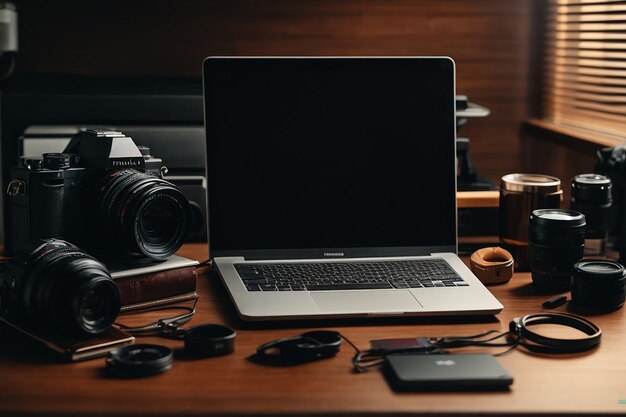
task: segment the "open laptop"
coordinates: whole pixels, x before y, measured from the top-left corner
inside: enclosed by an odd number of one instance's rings
[[[207,142],[208,214],[210,256],[242,319],[251,321],[341,317],[375,316],[497,314],[503,307],[456,256],[455,67],[452,59],[445,57],[342,58],[334,57],[208,57],[203,64],[204,99]]]

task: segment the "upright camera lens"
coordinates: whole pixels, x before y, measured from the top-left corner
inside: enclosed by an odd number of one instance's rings
[[[582,258],[584,248],[585,226],[585,215],[572,210],[552,209],[539,209],[532,212],[529,225],[529,243],[531,259],[531,267],[533,283],[543,289],[551,291],[562,291],[570,288],[571,271],[575,262]]]
[[[617,309],[623,306],[626,298],[625,290],[626,278],[626,269],[620,264],[614,261],[602,260],[585,260],[575,263],[572,274],[572,287],[571,296],[574,304],[593,309],[609,311]]]
[[[28,326],[41,326],[52,332],[59,332],[69,334],[99,334],[107,330],[118,316],[121,304],[119,290],[104,265],[70,243],[61,240],[49,239],[33,241],[20,250],[7,266],[15,285],[16,296],[12,298],[13,302],[8,308],[11,321],[23,322]]]
[[[164,259],[176,252],[183,243],[187,233],[188,223],[189,202],[178,188],[167,181],[133,169],[112,172],[101,189],[100,216],[113,241],[122,243],[126,251],[135,252],[156,259]]]
[[[612,204],[612,184],[610,179],[604,175],[594,174],[582,174],[572,178],[572,185],[571,208],[584,214],[586,218],[585,247],[584,251],[585,255],[602,256],[605,254],[610,218],[610,212]]]

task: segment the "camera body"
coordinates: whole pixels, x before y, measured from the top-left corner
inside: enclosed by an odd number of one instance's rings
[[[47,153],[40,159],[22,159],[21,165],[12,169],[7,191],[10,220],[7,243],[7,252],[14,253],[27,242],[42,238],[61,238],[95,252],[110,253],[112,248],[119,248],[127,252],[134,252],[158,259],[164,258],[175,252],[183,242],[177,237],[186,235],[188,209],[189,203],[177,188],[161,178],[166,168],[162,167],[162,160],[149,155],[149,149],[137,147],[131,138],[117,131],[85,130],[74,136],[62,153]],[[144,250],[142,236],[143,224],[153,228],[144,233],[158,233],[168,221],[167,236],[161,236],[166,240],[173,240],[165,251]]]

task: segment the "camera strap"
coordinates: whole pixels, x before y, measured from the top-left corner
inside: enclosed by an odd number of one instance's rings
[[[582,352],[593,348],[599,344],[601,339],[602,331],[597,325],[586,319],[575,315],[563,313],[536,313],[513,319],[509,325],[509,331],[506,337],[515,345],[519,345],[532,352],[537,353],[557,354]],[[532,327],[541,324],[548,324],[564,326],[575,329],[587,335],[579,338],[558,338],[546,336],[532,330]]]

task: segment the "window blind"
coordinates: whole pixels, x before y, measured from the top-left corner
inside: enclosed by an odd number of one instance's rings
[[[544,116],[555,123],[570,127],[577,127],[617,137],[626,141],[626,0],[549,0],[547,10],[547,32],[545,65]]]

